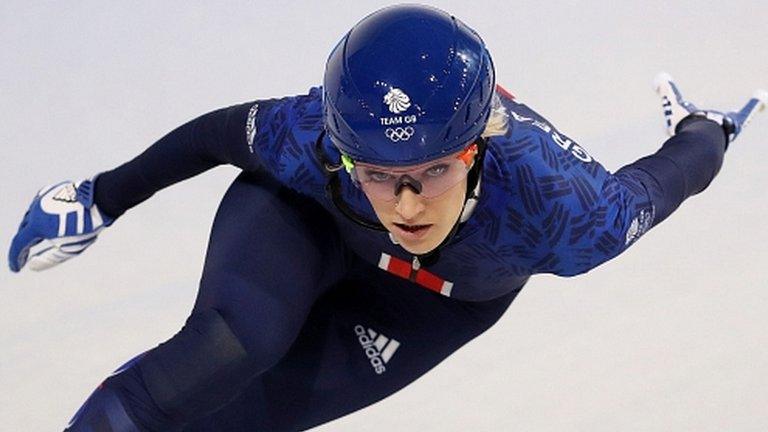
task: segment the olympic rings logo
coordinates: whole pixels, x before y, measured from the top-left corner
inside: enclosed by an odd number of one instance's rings
[[[403,127],[389,128],[385,129],[385,134],[392,142],[407,141],[414,135],[415,131],[412,126]]]

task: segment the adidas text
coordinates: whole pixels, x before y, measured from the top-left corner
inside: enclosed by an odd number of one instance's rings
[[[398,341],[377,333],[370,329],[366,330],[362,325],[355,325],[354,330],[359,342],[362,347],[374,370],[378,374],[383,374],[386,370],[385,364],[390,360],[400,345]]]

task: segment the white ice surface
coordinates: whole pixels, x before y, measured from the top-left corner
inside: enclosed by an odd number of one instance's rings
[[[586,275],[571,279],[535,277],[495,327],[411,386],[380,403],[323,427],[320,431],[501,431],[768,431],[768,193],[768,113],[755,118],[729,152],[721,174],[705,193],[694,198],[624,255]],[[178,124],[212,109],[257,98],[295,94],[319,83],[327,53],[348,28],[382,2],[98,2],[4,1],[0,2],[0,236],[6,248],[30,199],[40,186],[68,177],[77,180],[127,161]],[[652,1],[636,2],[558,1],[434,2],[479,30],[494,54],[500,82],[577,141],[611,171],[657,149],[665,136],[660,103],[650,84],[657,71],[670,71],[687,97],[702,107],[727,108],[739,106],[755,89],[768,87],[768,3],[764,1]],[[225,166],[164,191],[125,215],[83,256],[44,273],[0,271],[0,431],[59,431],[96,384],[122,362],[170,336],[181,326],[193,302],[212,218],[220,197],[237,171]]]

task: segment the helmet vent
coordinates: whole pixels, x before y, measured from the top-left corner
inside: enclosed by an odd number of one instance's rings
[[[468,102],[467,105],[465,112],[465,116],[464,120],[465,124],[469,122],[471,112],[472,104],[471,102]]]

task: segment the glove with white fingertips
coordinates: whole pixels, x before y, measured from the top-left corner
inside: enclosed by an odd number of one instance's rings
[[[113,223],[114,219],[100,211],[93,200],[95,178],[78,182],[65,181],[42,188],[33,199],[11,243],[8,259],[10,269],[14,272],[19,272],[26,264],[31,270],[38,271],[47,269],[78,255],[95,242],[99,233],[106,227]]]
[[[655,77],[654,86],[656,91],[662,99],[667,133],[671,136],[675,135],[686,121],[695,117],[705,118],[714,121],[722,127],[726,138],[726,147],[735,140],[756,113],[762,111],[768,102],[768,93],[764,90],[758,90],[739,111],[722,112],[715,110],[705,110],[699,109],[692,103],[684,99],[679,89],[669,74],[661,73]]]

